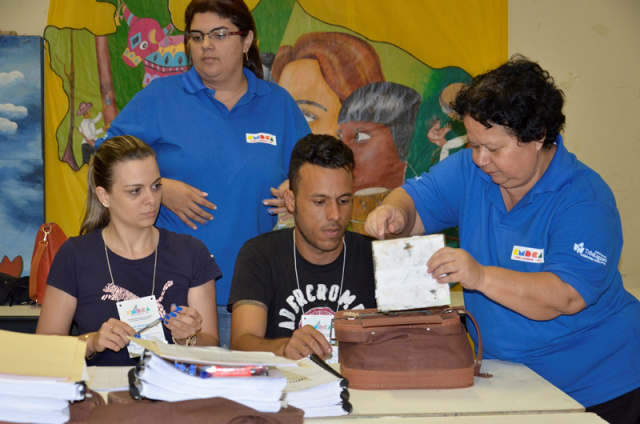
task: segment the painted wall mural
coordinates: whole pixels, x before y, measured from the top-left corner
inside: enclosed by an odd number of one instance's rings
[[[43,41],[41,37],[33,36],[0,36],[0,200],[0,272],[14,276],[29,275],[31,258],[33,251],[36,234],[44,219],[44,207],[43,134],[42,67]]]
[[[491,68],[507,59],[507,0],[466,1],[460,0],[427,2],[374,0],[363,2],[352,0],[246,0],[257,24],[265,77],[285,87],[297,101],[313,132],[335,135],[351,146],[356,155],[355,188],[362,196],[359,215],[354,221],[362,219],[371,204],[408,178],[417,176],[466,145],[465,129],[447,106],[458,90],[476,74]],[[47,219],[57,221],[69,235],[76,235],[79,228],[86,189],[86,167],[95,141],[136,92],[157,78],[185,71],[186,58],[183,46],[184,10],[189,0],[162,0],[151,2],[139,0],[51,0],[49,24],[45,32],[47,44],[47,116],[53,116],[45,129],[46,181],[65,182],[46,185]]]

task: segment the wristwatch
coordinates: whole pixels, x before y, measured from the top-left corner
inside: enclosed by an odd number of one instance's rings
[[[185,346],[195,346],[197,341],[197,336],[195,333],[187,338],[185,342]]]
[[[184,347],[185,346],[195,346],[197,341],[197,334],[193,334],[185,339]],[[172,336],[172,340],[174,343],[175,344],[179,344],[176,339]]]

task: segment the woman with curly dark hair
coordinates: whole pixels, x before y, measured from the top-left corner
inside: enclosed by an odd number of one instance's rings
[[[477,77],[457,95],[452,107],[465,123],[470,147],[451,156],[420,177],[391,192],[380,206],[369,215],[365,229],[378,238],[434,233],[453,226],[459,226],[460,248],[442,248],[426,261],[427,272],[442,284],[459,282],[463,287],[466,308],[474,314],[482,331],[485,357],[523,363],[594,412],[613,423],[640,423],[640,302],[624,289],[618,266],[623,244],[621,222],[613,193],[600,176],[567,151],[560,134],[565,122],[563,112],[564,96],[545,69],[521,56],[515,56],[504,65]],[[473,338],[477,341],[476,332],[470,329]]]

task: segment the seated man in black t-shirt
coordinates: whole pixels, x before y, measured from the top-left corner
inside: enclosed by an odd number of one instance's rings
[[[299,141],[292,151],[289,173],[290,190],[286,190],[284,198],[287,210],[295,216],[295,227],[263,234],[246,242],[239,253],[235,267],[228,307],[232,312],[231,349],[253,351],[268,351],[293,359],[299,359],[314,353],[323,358],[332,353],[332,348],[326,337],[329,332],[333,315],[340,309],[376,308],[371,239],[363,235],[347,231],[352,205],[352,170],[354,166],[354,157],[350,147],[331,136],[310,134]]]

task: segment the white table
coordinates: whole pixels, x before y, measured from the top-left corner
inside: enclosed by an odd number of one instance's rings
[[[6,305],[0,306],[0,316],[5,317],[39,317],[41,306],[36,304],[34,305],[18,305],[8,306]]]
[[[551,413],[547,414],[486,415],[472,416],[423,417],[392,416],[373,418],[366,418],[358,417],[355,419],[348,417],[305,419],[305,423],[340,424],[387,424],[391,423],[410,424],[539,424],[542,422],[545,424],[606,424],[606,421],[592,413]]]
[[[498,360],[484,360],[481,371],[493,374],[492,378],[476,378],[473,387],[461,389],[423,390],[363,390],[349,389],[353,411],[349,417],[376,417],[393,415],[426,417],[431,416],[454,416],[500,414],[547,413],[577,413],[584,412],[583,406],[524,365]]]
[[[406,417],[410,418],[500,415],[528,415],[556,413],[584,416],[584,407],[524,365],[496,360],[488,360],[483,363],[483,371],[494,374],[492,378],[476,378],[474,386],[462,389],[424,390],[363,390],[349,389],[353,411],[350,415],[340,418],[340,420],[369,419],[384,417]],[[127,385],[124,376],[129,367],[91,367],[88,387],[96,389],[95,383],[99,381],[103,382],[103,390],[109,388],[109,383],[120,389]],[[320,419],[309,419],[310,423]],[[555,423],[551,421],[544,424]]]
[[[13,306],[0,306],[0,329],[4,330],[28,333],[35,333],[35,331],[41,308],[40,305],[15,305]]]

